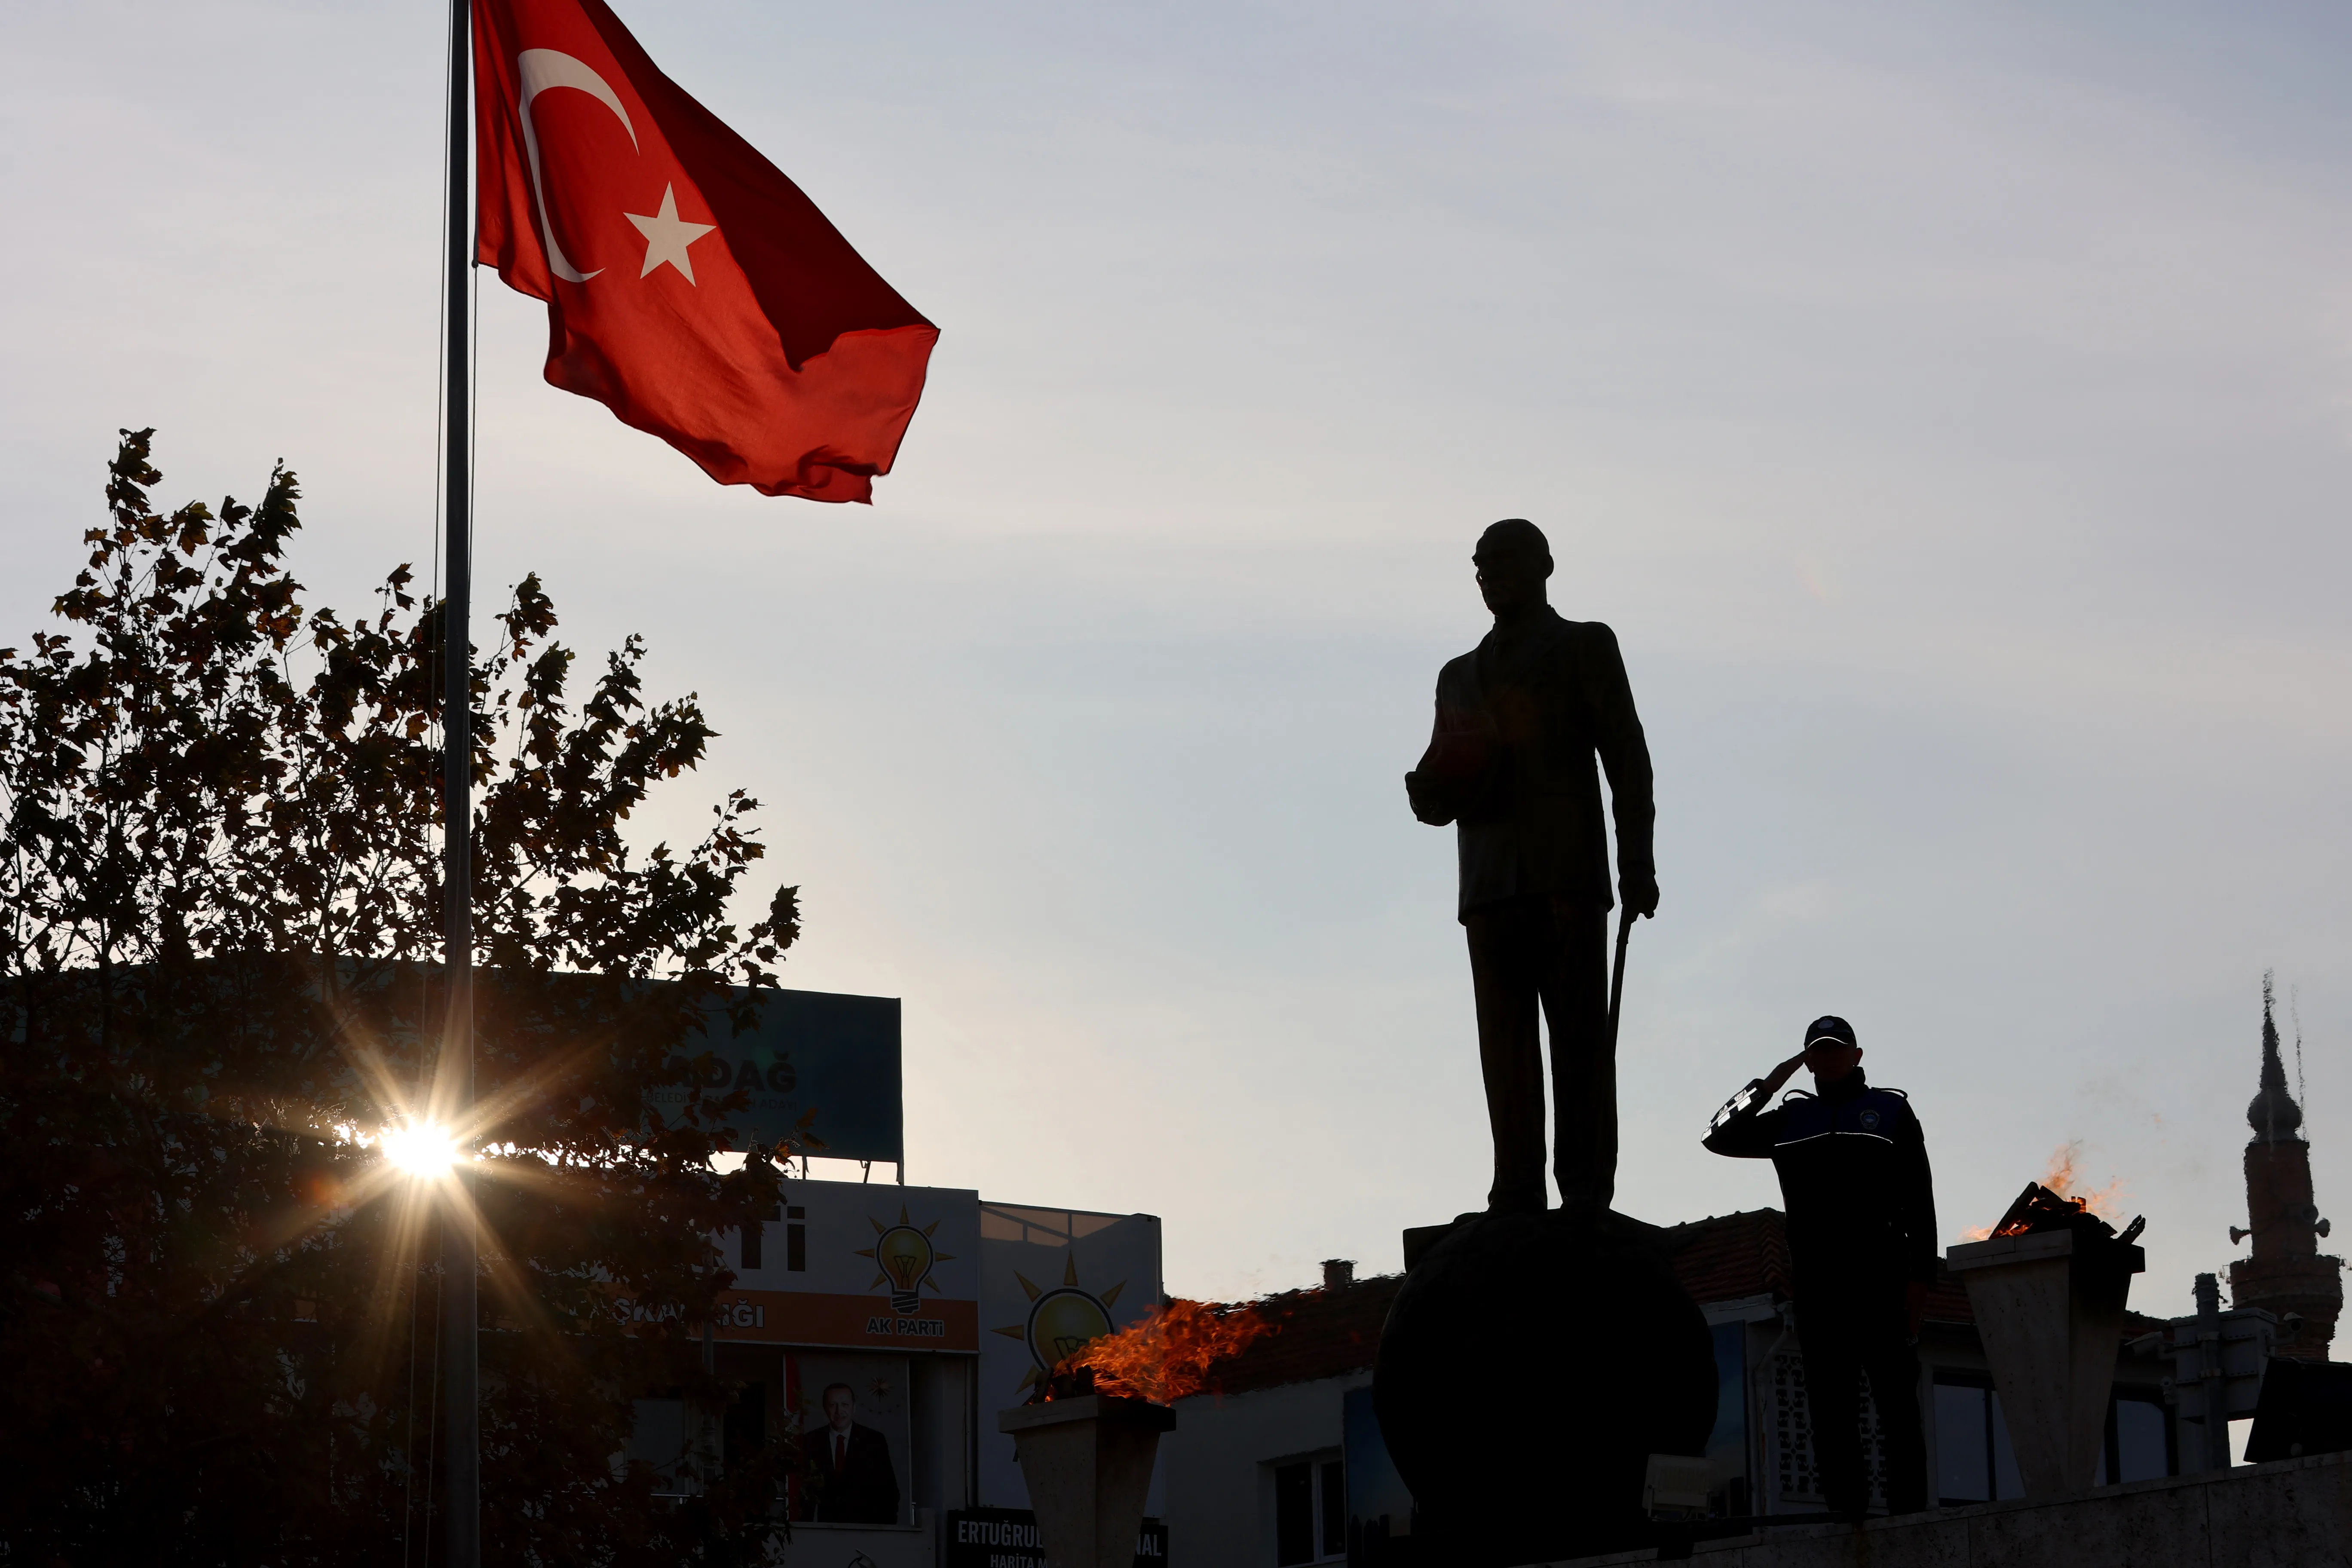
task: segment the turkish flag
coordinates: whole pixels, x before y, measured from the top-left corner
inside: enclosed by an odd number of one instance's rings
[[[475,0],[473,29],[478,132],[478,260],[550,308],[549,383],[604,403],[624,422],[664,437],[719,481],[825,501],[871,500],[871,477],[887,472],[919,397],[937,330],[876,272],[790,179],[657,69],[602,0]]]

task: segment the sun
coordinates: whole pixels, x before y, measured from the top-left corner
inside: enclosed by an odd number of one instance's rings
[[[993,1328],[992,1332],[1023,1342],[1034,1363],[1015,1392],[1045,1381],[1053,1367],[1093,1341],[1115,1331],[1109,1312],[1125,1289],[1126,1280],[1116,1283],[1097,1296],[1079,1285],[1074,1252],[1066,1258],[1062,1285],[1049,1289],[1041,1288],[1015,1271],[1014,1277],[1033,1303],[1024,1323]]]
[[[378,1144],[384,1158],[394,1166],[415,1178],[425,1179],[445,1175],[457,1160],[457,1138],[448,1129],[432,1121],[415,1121],[387,1129],[381,1136]]]

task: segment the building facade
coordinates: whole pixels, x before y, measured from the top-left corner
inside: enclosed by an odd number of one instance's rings
[[[1184,1562],[1246,1568],[1348,1562],[1370,1568],[1412,1561],[1395,1543],[1412,1535],[1412,1500],[1391,1468],[1370,1406],[1370,1379],[1381,1327],[1403,1275],[1358,1280],[1328,1268],[1325,1286],[1270,1298],[1261,1304],[1282,1326],[1224,1366],[1213,1389],[1179,1405],[1179,1426],[1164,1443],[1161,1466],[1171,1552]],[[1813,1459],[1802,1363],[1793,1328],[1803,1305],[1795,1293],[1781,1213],[1763,1208],[1676,1226],[1663,1232],[1676,1275],[1712,1327],[1718,1376],[1718,1412],[1708,1450],[1717,1479],[1713,1510],[1721,1515],[1814,1513],[1824,1506]],[[1964,1289],[1948,1279],[1931,1294],[1919,1351],[1933,1494],[1946,1506],[2019,1498],[2024,1495],[1990,1370]],[[2099,1484],[2180,1474],[2178,1424],[2165,1398],[2163,1361],[2120,1346]],[[2134,1318],[2125,1342],[2159,1327],[2154,1319]]]
[[[938,1568],[972,1521],[1017,1531],[1026,1523],[1029,1495],[996,1414],[1024,1402],[1049,1367],[1088,1341],[1137,1321],[1161,1300],[1160,1226],[1156,1217],[994,1203],[970,1190],[793,1179],[768,1223],[719,1239],[736,1277],[705,1342],[711,1370],[740,1392],[720,1423],[704,1423],[686,1400],[659,1394],[638,1400],[631,1453],[664,1474],[674,1495],[692,1494],[702,1473],[783,1436],[795,1440],[803,1458],[779,1501],[793,1526],[781,1560],[793,1568]],[[989,1552],[990,1561],[1026,1561],[1011,1552]]]

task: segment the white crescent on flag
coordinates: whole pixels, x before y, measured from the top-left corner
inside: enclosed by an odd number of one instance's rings
[[[570,263],[555,239],[548,216],[539,150],[531,111],[532,102],[541,92],[556,88],[571,88],[588,92],[610,108],[629,133],[634,149],[638,148],[636,133],[624,103],[610,84],[590,66],[572,56],[548,48],[521,49],[517,58],[520,87],[520,119],[544,247],[551,270],[557,279],[583,283],[604,270],[583,273]]]

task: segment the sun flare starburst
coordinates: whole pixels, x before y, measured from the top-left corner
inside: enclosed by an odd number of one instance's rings
[[[459,1157],[456,1137],[447,1128],[432,1121],[413,1121],[387,1129],[380,1137],[379,1147],[385,1160],[411,1176],[422,1179],[445,1175]]]

